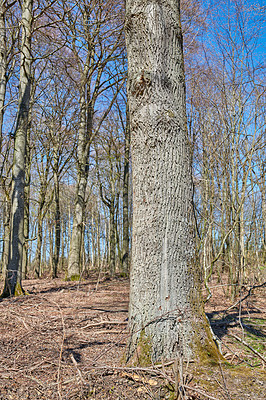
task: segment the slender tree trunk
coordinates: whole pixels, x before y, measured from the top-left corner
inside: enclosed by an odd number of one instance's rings
[[[78,178],[77,186],[76,201],[75,205],[73,226],[71,239],[70,246],[70,250],[68,264],[68,278],[71,279],[78,278],[80,274],[81,270],[81,259],[82,239],[83,225],[84,221],[85,201],[86,190],[87,182],[87,178],[80,176]]]
[[[51,273],[53,276],[53,257],[54,249],[53,251],[54,245],[54,239],[53,228],[52,217],[52,213],[50,210],[49,215],[48,223],[49,241],[49,264]]]
[[[65,267],[65,255],[66,239],[67,225],[67,221],[65,219],[61,219],[61,228],[62,236],[61,253],[61,261],[60,266],[62,271],[64,271]]]
[[[47,181],[49,169],[48,162],[44,173],[41,177],[41,183],[39,196],[38,203],[39,204],[37,222],[37,243],[34,261],[33,264],[34,274],[38,279],[41,275],[41,256],[43,237],[43,221],[47,210],[48,209],[44,210],[46,198],[47,186]],[[43,257],[46,257],[45,253]]]
[[[109,208],[110,222],[110,237],[109,242],[110,250],[109,269],[112,276],[114,275],[115,271],[115,258],[116,250],[115,252],[116,247],[115,232],[115,199],[113,195],[112,194]]]
[[[115,213],[115,239],[117,254],[116,252],[115,263],[116,269],[118,269],[121,273],[122,261],[122,251],[120,243],[120,238],[121,236],[119,230],[119,207],[118,205],[119,201],[119,197],[117,200],[117,204],[115,208],[116,212]]]
[[[262,193],[262,217],[263,222],[262,223],[263,227],[262,232],[263,243],[262,246],[262,261],[265,265],[266,263],[266,198],[265,193],[266,192]]]
[[[84,274],[84,273],[86,269],[86,259],[85,242],[85,224],[83,220],[82,240],[81,241],[81,275]],[[85,215],[84,216],[85,218]]]
[[[32,58],[31,57],[31,38],[32,12],[33,0],[24,0],[22,7],[22,34],[21,57],[19,93],[18,115],[15,133],[14,154],[13,159],[12,182],[11,219],[11,223],[9,247],[9,257],[3,293],[3,297],[19,294],[23,291],[21,285],[21,279],[22,257],[24,241],[24,202],[25,170],[26,140],[28,126],[29,106],[30,101],[31,73]]]
[[[76,187],[76,193],[72,232],[68,265],[68,279],[78,279],[81,272],[81,258],[82,238],[85,210],[85,202],[87,183],[88,170],[89,144],[88,132],[91,132],[92,126],[92,111],[87,114],[85,96],[85,88],[84,86],[80,102],[80,117],[78,143],[78,179]],[[88,117],[89,123],[87,120]]]
[[[69,255],[70,248],[71,236],[71,207],[69,203],[68,210],[68,233],[67,250],[67,254]]]
[[[101,254],[100,237],[100,232],[101,234],[100,226],[101,222],[99,209],[98,207],[97,214],[97,266],[98,270],[100,270],[101,258]]]
[[[29,175],[30,173],[27,169],[26,173],[26,177],[25,182],[26,180],[24,195],[24,242],[23,246],[22,263],[22,279],[26,279],[27,278],[28,270],[29,262],[28,264],[29,243],[29,221],[30,223],[29,216],[29,202],[30,190]]]
[[[30,217],[29,212],[30,214],[30,181],[31,165],[30,142],[30,132],[31,122],[30,124],[31,116],[31,108],[30,106],[29,115],[29,119],[27,131],[26,153],[25,164],[25,176],[24,199],[24,240],[22,260],[22,279],[27,279],[28,267],[29,263],[28,262],[29,244],[28,239],[29,239]]]
[[[42,272],[42,267],[41,269],[42,263],[46,268],[47,264],[47,231],[48,223],[46,219],[45,223],[45,227],[46,227],[44,236],[42,242],[42,249],[40,253],[40,272]]]
[[[109,258],[109,226],[107,217],[106,216],[105,225],[105,261],[106,265],[107,265]]]
[[[4,202],[3,209],[4,209],[3,218],[3,243],[2,264],[2,276],[5,277],[7,265],[8,265],[9,246],[10,228],[10,209],[11,205],[9,199],[6,198]]]
[[[86,231],[87,235],[86,236],[86,241],[87,257],[87,261],[88,269],[90,269],[91,265],[91,234],[91,230],[88,228]],[[89,213],[87,213],[85,222],[89,227]]]
[[[4,113],[5,98],[6,92],[7,79],[6,75],[7,71],[7,67],[6,34],[5,18],[6,8],[4,0],[0,0],[0,151],[2,151],[2,132]]]
[[[34,273],[37,278],[39,278],[41,274],[41,253],[43,237],[43,220],[42,215],[39,215],[38,217],[37,228],[37,244],[34,262]]]
[[[96,260],[96,252],[95,248],[96,246],[95,241],[95,237],[94,220],[94,211],[92,208],[91,223],[91,258],[92,268],[95,268]]]
[[[61,240],[61,223],[60,202],[60,197],[59,182],[58,173],[54,171],[54,177],[55,191],[54,189],[55,211],[54,217],[55,223],[55,242],[53,256],[53,266],[52,277],[56,279],[58,271],[59,263],[60,252]]]
[[[203,310],[199,279],[200,273],[195,251],[192,178],[190,150],[188,140],[185,101],[185,86],[180,19],[180,0],[154,0],[147,2],[140,0],[126,0],[126,22],[125,27],[128,55],[128,92],[130,115],[133,189],[133,216],[132,255],[129,322],[131,335],[128,350],[128,359],[142,357],[143,353],[146,360],[172,359],[178,356],[206,358],[217,358],[219,354],[215,344],[211,338],[210,328]]]
[[[6,91],[7,81],[7,60],[6,37],[6,16],[5,18],[6,10],[5,0],[0,0],[0,152],[3,152],[2,146],[3,142],[3,127],[4,111]],[[3,249],[1,261],[1,272],[3,276],[5,276],[8,260],[8,246],[10,230],[10,217],[9,213],[7,214],[8,203],[10,203],[6,192],[6,198],[3,204]]]
[[[129,272],[129,166],[130,144],[130,133],[129,114],[128,105],[126,111],[127,117],[125,135],[125,146],[124,165],[123,188],[123,240],[122,261],[122,271],[125,276],[127,276]]]

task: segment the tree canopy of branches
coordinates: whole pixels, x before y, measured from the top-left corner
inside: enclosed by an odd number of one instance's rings
[[[132,257],[132,229],[133,197],[130,141],[134,150],[136,139],[129,124],[126,85],[128,67],[124,36],[125,6],[123,0],[97,0],[65,1],[27,0],[22,1],[2,0],[0,5],[0,262],[2,275],[5,282],[2,297],[23,293],[22,280],[32,276],[63,276],[67,279],[83,279],[88,273],[129,275]],[[214,279],[227,286],[227,293],[233,300],[243,284],[249,281],[261,283],[266,260],[265,68],[261,45],[265,19],[264,8],[252,0],[219,1],[219,5],[198,0],[181,0],[181,18],[186,88],[187,127],[189,144],[189,157],[192,167],[195,224],[190,228],[196,233],[196,246],[202,278],[210,298],[210,281]],[[145,75],[145,64],[137,89],[142,108],[143,80],[148,84],[151,78]],[[177,166],[168,183],[170,193],[180,176]],[[169,106],[164,115],[169,124],[172,116]],[[152,150],[154,144],[151,130],[147,139]],[[139,53],[140,45],[135,44],[133,54]],[[144,51],[140,59],[146,62]],[[157,20],[162,15],[156,11]],[[165,149],[165,159],[170,156]]]

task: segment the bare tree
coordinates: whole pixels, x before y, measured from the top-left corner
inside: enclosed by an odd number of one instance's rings
[[[95,119],[95,109],[99,96],[116,84],[122,78],[119,74],[112,76],[109,65],[119,56],[122,39],[122,25],[118,18],[118,24],[113,24],[112,19],[113,13],[118,11],[119,8],[117,3],[112,1],[105,2],[92,0],[79,2],[78,13],[73,16],[69,14],[69,24],[72,40],[72,50],[74,59],[78,69],[77,73],[79,78],[78,89],[80,97],[78,138],[77,157],[77,175],[76,196],[72,232],[68,265],[68,277],[71,279],[79,279],[81,271],[81,252],[84,227],[85,200],[89,165],[89,154],[92,141],[102,122],[110,110],[117,94],[117,92],[111,100],[101,118]],[[79,28],[73,24],[73,18],[76,18],[80,15],[81,23]],[[81,51],[77,44],[78,39],[86,42]]]
[[[260,28],[259,18],[254,15],[254,11],[249,9],[246,2],[236,0],[229,3],[221,1],[218,6],[223,10],[221,18],[215,13],[212,22],[213,38],[210,44],[205,40],[206,56],[204,68],[209,74],[203,73],[202,66],[189,83],[191,98],[191,135],[194,139],[194,171],[196,186],[196,198],[198,214],[198,224],[201,238],[199,244],[202,264],[204,268],[206,286],[215,271],[220,281],[224,271],[228,272],[228,282],[231,287],[231,294],[233,299],[247,276],[247,268],[251,265],[255,266],[251,250],[247,250],[256,231],[257,220],[263,220],[262,215],[256,219],[257,212],[255,204],[254,193],[260,182],[259,154],[261,150],[265,151],[265,124],[263,108],[263,97],[265,93],[262,83],[263,66],[253,57]],[[262,262],[257,259],[257,266]]]
[[[180,1],[168,0],[145,2],[138,0],[128,0],[126,8],[126,22],[125,26],[128,55],[128,93],[132,142],[133,219],[132,238],[132,257],[129,319],[131,336],[129,345],[128,358],[148,349],[148,357],[154,361],[182,356],[188,358],[201,356],[218,358],[219,354],[210,332],[202,306],[199,277],[200,273],[195,251],[190,148],[188,142],[185,97],[185,85],[181,27],[180,22]]]
[[[19,97],[17,123],[15,132],[14,155],[13,161],[12,184],[11,215],[11,226],[9,248],[9,256],[5,281],[5,286],[2,295],[4,297],[12,295],[22,290],[21,282],[22,255],[24,240],[24,202],[25,170],[26,140],[27,133],[31,85],[31,67],[32,63],[31,48],[32,10],[33,4],[33,0],[24,0],[22,6],[22,15],[21,20],[22,32],[21,55],[20,78]]]

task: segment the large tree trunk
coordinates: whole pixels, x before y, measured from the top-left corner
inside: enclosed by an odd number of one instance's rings
[[[131,334],[128,351],[128,359],[135,358],[141,361],[143,354],[145,360],[171,359],[181,355],[187,358],[201,356],[205,358],[218,356],[217,348],[212,338],[210,328],[203,310],[200,289],[199,266],[195,255],[191,163],[186,122],[185,95],[185,86],[180,19],[180,0],[155,0],[147,2],[140,0],[127,0],[125,29],[128,53],[128,93],[130,116],[133,181],[133,220],[130,307],[129,321]]]
[[[18,115],[15,132],[15,136],[12,177],[11,222],[9,249],[9,257],[3,293],[2,297],[11,296],[21,293],[21,279],[22,257],[24,238],[24,197],[25,175],[26,136],[27,135],[30,95],[31,78],[31,66],[32,62],[31,53],[31,40],[32,10],[33,0],[24,0],[22,7],[22,38],[21,55],[20,78],[19,92]]]

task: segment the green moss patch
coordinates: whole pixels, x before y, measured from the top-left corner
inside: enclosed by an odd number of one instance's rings
[[[136,353],[133,357],[133,362],[134,364],[142,367],[146,367],[151,365],[152,363],[152,346],[150,338],[145,334],[145,330],[143,329],[140,334],[140,335],[137,346]]]
[[[81,278],[80,274],[74,274],[76,275],[71,275],[71,276],[66,278],[66,281],[80,281],[81,279]]]
[[[203,315],[203,319],[198,327],[195,323],[195,333],[193,353],[195,354],[195,356],[201,364],[217,365],[220,361],[224,362],[225,361],[214,341],[214,339],[210,327],[209,323],[205,314]]]

